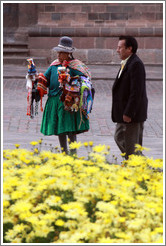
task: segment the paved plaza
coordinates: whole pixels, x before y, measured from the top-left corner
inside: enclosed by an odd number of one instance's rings
[[[30,149],[31,147],[30,142],[39,140],[39,139],[43,138],[43,149],[49,149],[51,145],[54,146],[59,146],[58,140],[57,136],[43,136],[40,132],[40,128],[42,117],[42,113],[39,106],[39,114],[33,119],[26,115],[27,105],[27,99],[26,81],[25,77],[27,72],[27,66],[5,65],[3,72],[3,100],[0,102],[3,102],[3,149],[15,148],[14,144],[21,144],[20,148],[25,148]],[[113,134],[114,136],[115,125],[111,119],[112,92],[111,91],[114,79],[118,71],[118,66],[112,65],[101,66],[97,65],[91,65],[90,68],[92,72],[92,81],[94,85],[96,93],[92,112],[90,115],[90,128],[89,132],[78,135],[77,139],[82,142],[93,141],[94,145],[103,144],[109,145],[111,149],[111,155],[115,155],[118,159],[118,161],[121,161],[120,152],[114,141]],[[146,66],[147,78],[147,91],[149,103],[148,114],[148,119],[145,123],[143,146],[151,149],[143,154],[155,158],[163,158],[163,90],[163,72],[161,66]],[[82,146],[77,155],[86,155],[86,151]],[[37,68],[37,72],[45,72],[47,68],[45,67]],[[43,106],[47,98],[45,95],[43,102]]]

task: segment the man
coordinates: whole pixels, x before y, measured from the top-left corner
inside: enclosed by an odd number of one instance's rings
[[[138,46],[137,42],[135,38],[130,36],[121,36],[118,41],[117,52],[121,60],[122,67],[119,71],[114,83],[112,90],[112,120],[117,123],[114,137],[115,141],[120,149],[122,153],[125,153],[125,158],[128,159],[129,155],[134,154],[135,148],[135,144],[139,144],[142,145],[144,122],[147,118],[147,110],[148,102],[146,90],[146,82],[145,84],[146,77],[144,65],[140,58],[136,54]]]

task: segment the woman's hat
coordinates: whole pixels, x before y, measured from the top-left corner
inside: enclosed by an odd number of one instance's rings
[[[65,37],[61,37],[59,43],[57,47],[54,47],[54,51],[55,50],[58,52],[62,52],[71,53],[76,50],[74,49],[76,48],[72,47],[73,41],[70,37],[64,36]]]

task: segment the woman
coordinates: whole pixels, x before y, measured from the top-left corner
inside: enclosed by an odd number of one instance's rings
[[[76,141],[76,134],[84,132],[89,130],[89,121],[80,110],[77,112],[72,112],[64,110],[64,105],[60,98],[62,93],[62,89],[59,85],[58,76],[58,68],[65,65],[67,69],[68,67],[70,77],[78,76],[76,75],[82,76],[91,77],[90,72],[87,66],[80,61],[76,59],[74,59],[72,53],[76,49],[72,47],[73,42],[71,38],[65,36],[61,38],[60,37],[60,41],[57,47],[53,48],[57,51],[58,58],[50,66],[44,74],[45,78],[46,78],[49,90],[48,94],[48,98],[45,107],[41,127],[41,132],[45,135],[58,135],[60,145],[63,150],[68,154],[67,145],[67,136],[71,142]]]

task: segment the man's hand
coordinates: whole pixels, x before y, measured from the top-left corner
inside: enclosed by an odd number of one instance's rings
[[[130,123],[131,122],[131,118],[125,115],[123,115],[123,121],[127,123]]]

